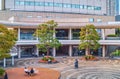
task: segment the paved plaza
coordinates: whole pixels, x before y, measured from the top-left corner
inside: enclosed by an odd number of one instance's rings
[[[60,63],[50,64],[38,63],[38,62],[40,58],[33,58],[21,59],[17,59],[15,62],[15,67],[26,67],[24,66],[29,67],[35,67],[40,68],[38,67],[43,68],[41,67],[45,68],[48,68],[60,71],[61,73],[61,78],[59,79],[120,79],[120,60],[103,59],[101,59],[97,61],[86,61],[80,60],[80,57],[56,57],[56,58],[59,62]],[[74,60],[77,58],[79,62],[79,68],[77,69],[74,68]]]

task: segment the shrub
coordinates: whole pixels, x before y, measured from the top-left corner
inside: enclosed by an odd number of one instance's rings
[[[116,50],[116,51],[111,53],[111,55],[118,56],[120,56],[120,50]]]
[[[95,56],[91,55],[87,55],[83,57],[86,59],[84,60],[94,60],[95,58]]]
[[[107,37],[117,37],[117,35],[115,34],[111,34],[107,35]]]
[[[3,76],[5,72],[6,71],[2,68],[0,68],[0,76]]]
[[[45,61],[52,60],[50,61],[54,60],[54,58],[50,56],[46,56],[41,59],[44,61]]]

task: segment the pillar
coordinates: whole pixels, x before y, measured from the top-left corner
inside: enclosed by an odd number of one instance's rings
[[[69,56],[72,56],[72,45],[70,45],[69,48]]]
[[[72,29],[70,27],[69,32],[69,40],[72,40]]]
[[[12,56],[12,66],[14,66],[14,56]]]
[[[4,58],[3,61],[3,67],[6,67],[6,58]]]
[[[39,50],[37,46],[36,47],[36,55],[39,56]]]
[[[0,0],[0,10],[4,10],[5,8],[5,1],[4,0]]]
[[[102,57],[105,57],[106,53],[106,46],[104,44],[102,47]]]
[[[56,48],[54,46],[53,51],[53,57],[57,56],[56,55]]]
[[[20,39],[20,28],[18,28],[18,42]]]
[[[18,58],[21,58],[21,48],[22,47],[18,46]]]
[[[105,40],[105,29],[102,29],[102,39]]]

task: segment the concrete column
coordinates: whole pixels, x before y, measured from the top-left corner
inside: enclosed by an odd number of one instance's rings
[[[72,56],[72,45],[70,45],[69,48],[69,56]]]
[[[3,61],[3,67],[6,67],[6,58],[4,58]]]
[[[72,29],[70,27],[69,32],[69,40],[72,40]]]
[[[18,28],[18,42],[20,39],[20,28]]]
[[[104,44],[102,47],[102,57],[105,57],[106,53],[106,46]]]
[[[39,56],[39,50],[37,46],[36,47],[36,55]]]
[[[56,55],[56,48],[54,46],[53,51],[53,57],[57,56]]]
[[[14,56],[12,56],[12,66],[14,66]]]
[[[4,10],[5,8],[5,0],[0,0],[0,10]]]
[[[21,58],[21,48],[22,47],[18,46],[18,58]]]
[[[105,29],[102,29],[102,39],[105,40]]]
[[[56,36],[56,34],[54,32],[53,35],[54,39]],[[54,30],[55,32],[55,27]]]

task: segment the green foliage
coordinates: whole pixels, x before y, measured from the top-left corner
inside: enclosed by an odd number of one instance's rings
[[[5,27],[4,25],[0,24],[0,59],[11,56],[8,54],[10,50],[14,45],[17,39],[17,35],[15,31],[13,30],[11,30]]]
[[[91,60],[95,58],[95,56],[91,55],[87,55],[85,56],[84,56],[86,60]]]
[[[54,58],[50,56],[46,56],[41,59],[44,61],[45,61],[52,60],[50,61],[54,60]]]
[[[5,72],[6,71],[2,68],[0,68],[0,76],[3,76]]]
[[[37,46],[41,51],[46,52],[47,52],[48,55],[49,53],[49,49],[55,47],[55,48],[59,48],[61,45],[62,44],[58,41],[60,40],[58,40],[54,37],[52,36],[57,32],[54,30],[58,25],[58,24],[52,20],[49,21],[39,25],[37,30],[36,31],[34,35],[39,38],[39,42],[40,42]]]
[[[117,37],[117,35],[115,34],[111,34],[107,35],[107,37]]]
[[[94,25],[86,25],[86,26],[81,28],[80,35],[80,40],[79,49],[86,49],[86,48],[90,50],[91,49],[95,50],[99,48],[100,46],[99,42],[98,42],[100,39],[99,35],[96,30]],[[89,52],[88,51],[88,53],[89,53]]]
[[[117,51],[110,53],[114,56],[120,56],[120,50],[116,50]]]

